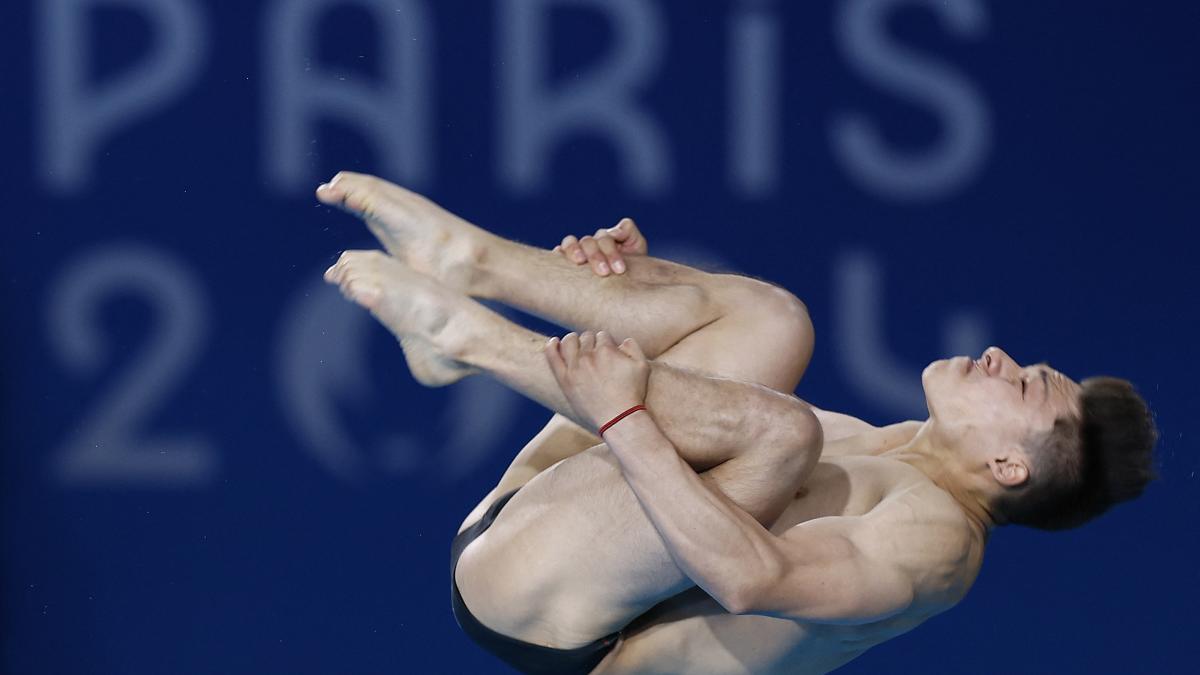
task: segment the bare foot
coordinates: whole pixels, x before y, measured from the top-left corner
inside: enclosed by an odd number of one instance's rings
[[[451,213],[424,197],[376,177],[352,172],[339,172],[330,182],[320,185],[316,191],[317,198],[324,204],[340,207],[360,217],[390,253],[406,263],[411,269],[434,278],[448,288],[465,293],[469,292],[473,274],[492,235]]]
[[[465,297],[410,269],[401,262],[379,251],[346,251],[325,274],[326,282],[337,284],[346,297],[367,309],[398,338],[413,376],[423,385],[433,387],[448,385],[478,371],[454,360],[448,353],[453,353],[454,346],[466,339],[464,313],[469,306]]]

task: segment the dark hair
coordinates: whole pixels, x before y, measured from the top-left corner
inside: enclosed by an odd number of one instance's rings
[[[1153,464],[1153,453],[1158,435],[1150,410],[1129,381],[1111,377],[1095,377],[1082,381],[1079,397],[1080,417],[1059,418],[1051,431],[1033,442],[1029,479],[1022,485],[1004,492],[993,504],[993,510],[1001,522],[1049,530],[1060,530],[1076,527],[1104,513],[1113,505],[1139,496],[1149,482],[1157,477]]]

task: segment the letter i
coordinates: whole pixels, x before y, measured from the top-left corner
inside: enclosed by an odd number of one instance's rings
[[[728,64],[729,128],[728,132],[731,172],[730,179],[738,193],[745,197],[764,197],[777,188],[780,170],[780,122],[782,99],[780,94],[781,54],[780,28],[777,13],[769,0],[750,0],[739,3],[730,25]]]

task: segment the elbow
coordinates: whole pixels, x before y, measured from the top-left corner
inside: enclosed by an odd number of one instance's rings
[[[795,410],[794,420],[791,426],[791,437],[792,443],[796,450],[809,454],[819,455],[823,446],[824,440],[823,429],[819,419],[810,407],[805,406]]]
[[[732,615],[745,615],[753,613],[754,603],[750,593],[740,592],[727,593],[716,599],[726,612]]]
[[[770,581],[767,573],[750,577],[744,577],[735,584],[731,584],[718,595],[714,595],[714,599],[731,615],[744,615],[760,613],[764,607],[764,600],[773,588],[777,588],[776,584]]]
[[[809,407],[797,401],[791,408],[785,422],[779,426],[777,430],[781,436],[776,442],[778,446],[786,455],[790,469],[789,477],[798,481],[807,478],[820,459],[824,443],[823,430],[819,420]]]

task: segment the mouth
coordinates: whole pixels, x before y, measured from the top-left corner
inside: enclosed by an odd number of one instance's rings
[[[973,372],[977,371],[984,376],[989,376],[988,365],[983,358],[977,359],[973,359],[965,356],[961,357],[962,361],[961,375],[968,376]]]

